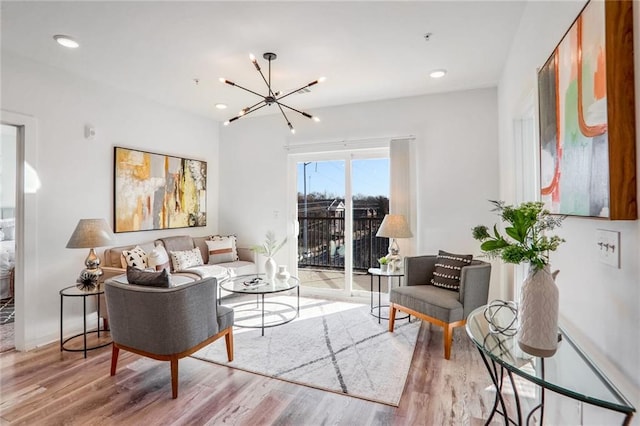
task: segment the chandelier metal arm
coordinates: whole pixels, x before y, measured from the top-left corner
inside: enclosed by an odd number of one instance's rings
[[[244,87],[238,84],[231,81],[225,79],[224,81],[225,83],[235,87],[237,87],[248,92],[249,92],[262,98],[264,98],[264,96],[263,95]]]
[[[244,114],[239,114],[228,121],[230,123],[249,114],[262,108],[268,105],[265,101],[261,101],[251,107],[249,107]]]
[[[238,115],[245,115],[253,111],[255,107],[261,104],[262,103],[266,104],[262,106],[266,106],[267,104],[267,102],[263,99],[255,104],[248,107],[243,108],[242,111],[244,111],[244,113]],[[257,107],[256,109],[258,109]]]
[[[280,105],[284,106],[284,107],[296,112],[310,119],[314,118],[313,117],[312,115],[294,108],[282,103],[277,103]]]
[[[295,131],[294,130],[287,116],[282,108],[282,106],[285,106],[286,108],[286,105],[276,102],[284,118],[287,123],[288,126],[291,131]]]

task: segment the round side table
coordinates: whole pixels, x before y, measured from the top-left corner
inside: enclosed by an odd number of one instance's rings
[[[60,351],[79,352],[83,352],[85,359],[87,356],[87,351],[104,347],[109,345],[113,342],[110,339],[106,342],[100,341],[101,333],[105,334],[108,330],[104,329],[100,330],[100,295],[104,294],[104,285],[100,284],[92,290],[82,290],[75,286],[71,286],[64,288],[59,292],[60,296]],[[82,298],[83,304],[83,332],[65,338],[63,333],[64,301],[65,297],[74,298]],[[96,330],[87,331],[87,298],[92,296],[95,297],[97,306],[98,325]],[[64,346],[69,342],[79,337],[83,337],[83,346],[79,349],[69,348]],[[87,334],[97,334],[98,339],[98,343],[92,346],[87,346]]]

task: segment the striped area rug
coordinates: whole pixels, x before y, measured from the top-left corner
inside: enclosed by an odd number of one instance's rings
[[[195,358],[291,382],[390,405],[397,406],[403,391],[414,350],[421,321],[397,320],[394,334],[387,331],[388,323],[384,319],[379,325],[377,319],[370,315],[369,305],[309,298],[300,298],[300,317],[286,324],[266,329],[263,337],[260,329],[234,328],[234,362],[227,362],[224,340],[216,342],[191,355]],[[290,318],[291,309],[281,304],[267,305],[266,324]],[[261,318],[259,308],[252,313],[240,312],[248,306],[236,307],[236,319],[241,318],[244,325],[251,321],[257,324]],[[296,300],[294,296],[278,296],[267,300],[295,306]],[[230,300],[223,302],[230,307],[234,305]]]
[[[15,314],[14,298],[10,298],[8,299],[4,299],[0,301],[0,324],[6,324],[14,322]]]

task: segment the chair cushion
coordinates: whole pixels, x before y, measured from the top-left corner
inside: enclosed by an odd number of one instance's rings
[[[470,255],[462,255],[450,253],[440,250],[436,262],[431,283],[435,286],[459,292],[461,271],[462,267],[470,265],[474,256]]]
[[[127,269],[127,279],[128,283],[138,285],[155,287],[168,288],[170,287],[170,283],[168,271],[164,269],[159,272],[151,272],[138,269],[138,268],[129,266]]]
[[[449,323],[461,320],[464,318],[463,306],[459,300],[459,296],[457,292],[453,292],[449,290],[431,285],[417,285],[413,286],[403,286],[392,289],[390,295],[391,302],[445,322]]]

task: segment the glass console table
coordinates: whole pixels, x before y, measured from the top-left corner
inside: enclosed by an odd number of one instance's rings
[[[484,305],[470,313],[467,319],[466,328],[467,333],[478,349],[496,389],[494,405],[486,424],[490,423],[493,417],[497,413],[503,416],[506,424],[527,425],[535,411],[540,411],[540,424],[543,424],[544,412],[544,393],[546,389],[579,401],[619,412],[624,415],[623,425],[629,425],[635,409],[562,329],[560,329],[561,339],[556,353],[551,357],[542,358],[530,355],[522,351],[517,344],[517,336],[508,336],[503,334],[490,332],[488,322],[484,315]],[[514,381],[513,373],[540,387],[540,403],[529,412],[524,423],[520,399]],[[517,421],[509,415],[502,392],[505,371],[510,382],[514,398]],[[507,327],[511,320],[511,312],[502,308],[492,320],[499,326]]]

